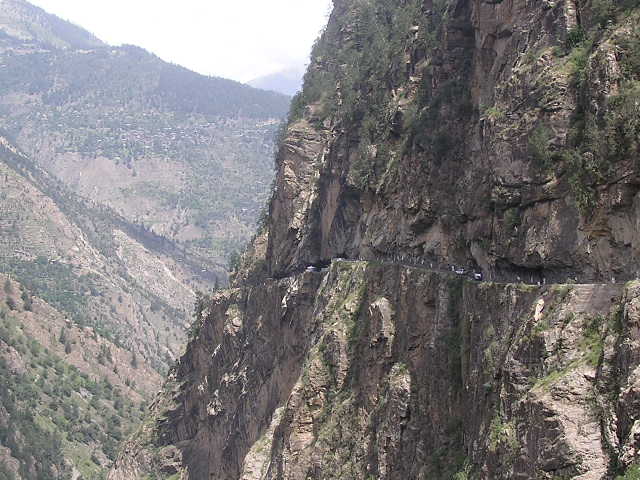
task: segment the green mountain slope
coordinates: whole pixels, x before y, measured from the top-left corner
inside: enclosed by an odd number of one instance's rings
[[[75,326],[61,313],[4,274],[0,277],[0,479],[30,479],[72,478],[99,479],[115,457],[118,442],[136,424],[146,408],[146,398],[157,388],[160,377],[140,358],[97,335],[92,329]]]
[[[107,338],[146,359],[159,370],[163,370],[181,348],[197,288],[207,290],[218,281],[224,282],[224,273],[221,267],[186,253],[175,244],[125,220],[105,207],[88,205],[0,137],[0,271],[11,274],[36,294],[64,313],[77,325],[91,327]]]
[[[5,35],[46,47],[65,48],[91,48],[105,46],[103,42],[87,31],[71,23],[54,16],[50,15],[43,10],[23,0],[1,0],[0,5],[0,31]]]

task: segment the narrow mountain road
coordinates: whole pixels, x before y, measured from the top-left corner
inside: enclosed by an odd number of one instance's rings
[[[511,284],[519,284],[539,286],[554,285],[571,285],[580,299],[581,304],[588,305],[593,295],[593,287],[597,286],[605,290],[610,290],[613,295],[618,294],[622,286],[629,280],[606,283],[600,282],[579,283],[575,277],[568,277],[566,282],[547,282],[544,276],[537,280],[534,275],[528,275],[516,276],[515,281],[495,280],[486,277],[479,272],[471,271],[452,265],[444,265],[424,260],[412,261],[393,261],[381,259],[371,259],[362,258],[358,259],[334,259],[330,262],[368,262],[391,266],[414,268],[465,279],[472,281],[506,285]],[[329,266],[318,267],[310,264],[305,270],[314,273],[325,273]],[[287,276],[293,276],[302,272],[298,271]],[[476,279],[477,274],[483,275]]]

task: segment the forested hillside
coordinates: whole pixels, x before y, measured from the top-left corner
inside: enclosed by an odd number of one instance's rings
[[[146,412],[147,399],[157,388],[161,377],[141,357],[104,338],[93,327],[80,327],[68,319],[65,315],[34,295],[28,288],[4,275],[0,276],[0,478],[45,480],[81,477],[87,479],[103,479],[105,470],[115,458],[119,443]]]
[[[32,292],[63,312],[77,326],[90,326],[104,337],[140,355],[160,371],[164,370],[181,348],[197,290],[207,290],[226,281],[223,268],[201,258],[190,256],[173,243],[129,223],[107,208],[87,204],[44,171],[4,139],[0,139],[0,178],[1,192],[0,243],[2,247],[0,261],[2,272],[10,274]]]
[[[164,61],[140,48],[132,46],[112,47],[93,40],[88,32],[78,41],[79,27],[61,28],[62,22],[21,0],[10,0],[0,4],[0,30],[5,32],[0,41],[0,128],[41,166],[82,196],[114,209],[130,222],[143,225],[156,233],[179,242],[186,248],[225,263],[251,236],[262,205],[267,197],[273,174],[272,151],[278,125],[288,109],[289,98],[280,94],[258,90],[230,80],[203,76]]]

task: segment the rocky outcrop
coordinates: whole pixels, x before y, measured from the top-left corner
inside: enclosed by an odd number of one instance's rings
[[[639,364],[631,357],[637,286],[595,285],[549,286],[479,283],[421,269],[364,262],[335,262],[325,276],[314,273],[231,291],[217,297],[202,318],[200,330],[170,378],[170,384],[155,408],[155,428],[127,443],[110,479],[136,478],[149,472],[168,476],[184,471],[187,478],[270,479],[337,478],[451,478],[466,472],[474,478],[604,478],[635,459],[634,434],[636,412],[633,373]]]
[[[154,433],[154,439],[165,445],[190,445],[185,449],[180,448],[183,459],[193,465],[190,475],[194,478],[233,478],[238,477],[246,451],[268,424],[273,411],[285,401],[299,374],[306,349],[315,294],[320,280],[318,276],[309,274],[294,280],[271,281],[259,288],[231,290],[219,295],[198,321],[195,337],[200,347],[189,350],[170,376],[169,382],[172,387],[166,389],[155,410],[161,423],[171,427]],[[132,478],[131,473],[140,471],[139,463],[163,473],[174,474],[173,466],[158,462],[158,455],[149,457],[148,452],[138,453],[139,441],[125,447],[124,459],[132,454],[145,460],[133,462],[127,460],[112,472],[110,478]],[[243,422],[243,412],[250,413],[255,421]],[[203,422],[210,425],[211,429],[200,429]],[[218,318],[223,322],[210,322],[213,317]],[[227,365],[235,365],[232,370],[227,370]]]
[[[396,8],[379,1],[366,8],[356,1],[337,5],[324,37],[320,40],[307,79],[307,91],[330,81],[339,87],[318,98],[308,95],[311,105],[301,114],[292,118],[288,136],[280,151],[277,189],[271,203],[269,260],[273,273],[281,274],[304,264],[344,254],[376,259],[389,254],[402,254],[476,266],[501,278],[515,279],[518,274],[543,272],[546,277],[560,282],[576,275],[583,281],[633,277],[636,273],[635,207],[637,150],[633,147],[617,156],[611,144],[621,140],[610,130],[609,144],[587,127],[606,132],[619,116],[620,88],[639,74],[625,65],[635,42],[631,17],[589,34],[594,39],[571,50],[571,36],[586,35],[589,25],[579,18],[591,10],[567,0],[542,5],[519,2],[477,2],[462,0],[443,4],[415,2]],[[396,37],[397,45],[386,46],[390,61],[378,67],[361,46],[375,41],[371,28]],[[394,30],[382,19],[370,20],[365,32],[355,29],[364,9],[370,15],[386,15],[400,23],[404,14],[412,17]],[[356,77],[351,97],[347,96],[343,83]],[[339,63],[356,58],[361,70]]]
[[[294,100],[287,132],[277,157],[278,171],[266,226],[246,254],[233,281],[234,289],[214,298],[203,315],[199,335],[190,344],[157,405],[146,436],[130,440],[109,479],[141,478],[145,474],[179,478],[270,479],[610,479],[635,468],[638,405],[635,398],[637,282],[622,283],[636,273],[637,80],[637,7],[608,2],[357,1],[336,1],[327,29],[317,43],[302,93]],[[484,274],[484,281],[475,282],[443,270],[459,264]],[[310,263],[323,271],[301,273]]]

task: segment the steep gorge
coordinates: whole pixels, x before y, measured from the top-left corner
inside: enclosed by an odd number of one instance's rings
[[[637,221],[640,48],[637,3],[604,0],[547,2],[455,0],[434,1],[336,0],[327,28],[315,47],[302,94],[294,100],[287,131],[278,152],[276,185],[266,224],[246,253],[230,289],[216,294],[201,308],[188,349],[172,371],[144,427],[126,442],[109,478],[272,479],[560,479],[605,479],[638,473],[638,308],[640,286],[633,280],[638,269]],[[479,283],[453,274],[407,265],[406,258],[418,264],[462,265],[485,274]],[[329,265],[325,271],[300,273],[308,264]]]

